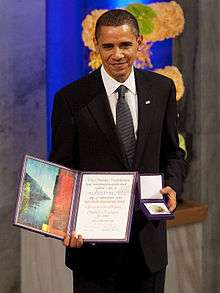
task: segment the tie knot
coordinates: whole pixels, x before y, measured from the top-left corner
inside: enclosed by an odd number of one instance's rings
[[[119,98],[124,97],[125,97],[125,94],[128,90],[126,86],[122,85],[120,85],[117,89],[116,91],[118,92],[118,96]]]

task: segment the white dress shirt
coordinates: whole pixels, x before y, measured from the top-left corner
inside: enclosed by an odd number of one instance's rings
[[[129,106],[131,113],[133,121],[134,128],[135,138],[137,138],[138,120],[138,103],[136,89],[135,79],[133,67],[131,72],[129,76],[125,82],[121,83],[112,78],[106,71],[103,65],[101,68],[101,74],[102,78],[108,98],[113,117],[113,118],[116,124],[116,108],[118,96],[117,89],[120,85],[125,85],[128,90],[125,95],[125,99]]]

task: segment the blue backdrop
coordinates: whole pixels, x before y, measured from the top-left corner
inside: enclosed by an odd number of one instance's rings
[[[47,107],[48,153],[51,148],[51,128],[50,121],[54,95],[58,89],[88,73],[89,69],[85,57],[85,51],[81,36],[82,30],[82,21],[87,14],[92,10],[97,9],[103,9],[122,8],[132,3],[142,3],[146,4],[156,2],[171,2],[168,0],[145,0],[141,1],[133,0],[98,0],[94,1],[84,0],[80,1],[72,0],[48,0],[46,5],[47,13],[46,23],[47,27],[46,39],[47,47],[46,51],[47,59],[46,69],[47,75]],[[151,59],[155,68],[161,68],[172,63],[172,40],[167,40],[162,42],[156,42],[152,48],[152,55]]]

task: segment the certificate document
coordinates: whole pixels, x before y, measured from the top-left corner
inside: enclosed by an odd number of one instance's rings
[[[111,241],[115,241],[124,239],[126,240],[128,236],[128,230],[132,215],[133,197],[133,192],[134,174],[116,174],[107,173],[103,174],[82,174],[82,180],[77,214],[75,228],[76,233],[81,235],[85,239]]]

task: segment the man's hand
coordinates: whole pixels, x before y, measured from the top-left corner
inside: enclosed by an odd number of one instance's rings
[[[64,241],[63,242],[64,246],[69,247],[76,248],[80,248],[83,244],[83,239],[81,235],[77,235],[74,233],[71,235],[67,235],[64,237]]]
[[[176,199],[176,192],[169,186],[168,186],[164,187],[164,188],[160,190],[161,194],[167,196],[168,200],[168,203],[167,204],[170,211],[171,212],[173,212],[176,208],[177,204]]]

